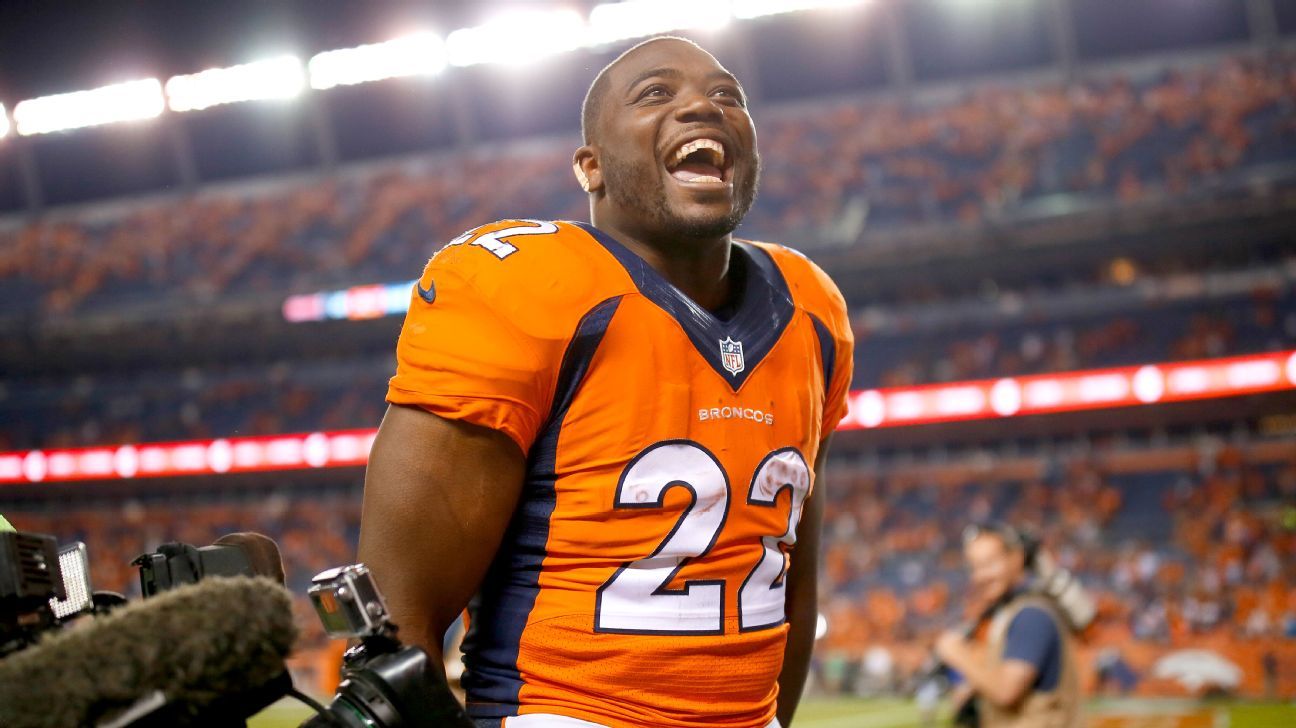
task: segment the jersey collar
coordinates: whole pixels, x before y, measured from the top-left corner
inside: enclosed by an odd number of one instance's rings
[[[741,255],[746,268],[746,280],[738,307],[727,320],[722,320],[692,300],[635,253],[611,236],[587,223],[573,222],[613,255],[627,272],[641,293],[676,320],[704,360],[737,392],[750,374],[769,353],[792,318],[794,306],[787,282],[769,254],[757,246],[738,240],[733,241],[732,255]]]

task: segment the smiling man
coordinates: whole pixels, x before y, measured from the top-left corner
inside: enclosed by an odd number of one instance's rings
[[[441,635],[466,604],[471,615],[464,660],[468,713],[482,726],[769,726],[790,724],[805,680],[816,619],[816,573],[823,494],[817,478],[830,434],[845,413],[853,343],[842,297],[821,270],[787,247],[734,240],[731,234],[753,202],[759,174],[756,134],[740,83],[703,49],[681,38],[657,38],[633,47],[601,72],[590,87],[581,119],[586,143],[574,154],[575,177],[590,199],[592,224],[509,219],[469,231],[442,248],[426,266],[403,327],[387,413],[372,451],[366,482],[359,555],[375,573],[404,638],[440,655]]]

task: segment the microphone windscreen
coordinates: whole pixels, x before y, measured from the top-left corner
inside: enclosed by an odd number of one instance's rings
[[[159,689],[171,701],[182,701],[196,707],[255,688],[279,676],[296,636],[289,593],[281,586],[261,577],[210,577],[197,583],[173,589],[148,600],[135,602],[94,620],[47,636],[39,644],[0,660],[0,725],[9,728],[43,728],[91,724]]]
[[[254,532],[240,532],[222,536],[213,543],[217,545],[238,547],[245,553],[254,574],[272,579],[282,585],[286,583],[285,571],[279,547],[270,537]]]

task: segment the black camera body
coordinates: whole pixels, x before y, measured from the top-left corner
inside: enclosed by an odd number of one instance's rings
[[[325,714],[310,719],[302,727],[341,726],[348,728],[395,728],[472,727],[471,723],[450,690],[439,665],[435,664],[424,650],[416,646],[402,645],[396,637],[397,626],[391,622],[385,604],[369,571],[362,563],[327,570],[316,576],[308,593],[328,634],[336,638],[360,639],[359,643],[345,652],[341,683]]]
[[[57,554],[57,545],[54,537],[30,533],[9,531],[0,533],[0,657],[34,643],[40,633],[56,626],[57,621],[50,602],[66,597]]]
[[[196,583],[207,575],[228,576],[256,576],[255,572],[245,552],[236,546],[213,545],[199,548],[183,543],[174,542],[160,545],[157,552],[140,555],[131,562],[139,571],[142,595],[146,598],[178,586]]]
[[[118,595],[107,592],[94,592],[89,581],[89,569],[85,543],[73,542],[59,546],[53,536],[19,531],[0,532],[0,657],[34,645],[45,632],[56,629],[81,615],[105,611],[119,604]]]

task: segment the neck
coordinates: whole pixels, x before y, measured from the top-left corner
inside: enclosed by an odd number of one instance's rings
[[[596,213],[592,217],[592,223],[618,240],[701,307],[714,311],[728,302],[732,293],[729,272],[731,237],[727,235],[717,238],[702,239],[655,236],[620,225],[615,220]]]

